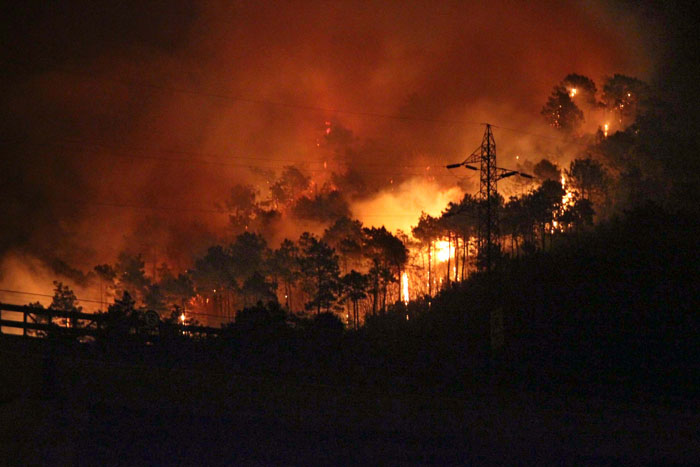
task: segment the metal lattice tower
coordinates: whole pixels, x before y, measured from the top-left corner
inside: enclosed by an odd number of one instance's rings
[[[518,171],[496,167],[496,146],[491,125],[487,123],[480,147],[476,150],[461,163],[447,165],[448,170],[461,167],[480,171],[480,188],[479,193],[480,205],[478,223],[478,248],[482,261],[481,267],[485,270],[492,270],[499,250],[498,200],[497,181],[514,175],[518,175],[527,178],[532,178],[532,176]],[[477,162],[481,165],[479,169],[469,164],[476,164]]]
[[[479,156],[480,162],[480,186],[479,197],[481,201],[479,220],[478,239],[478,248],[483,257],[485,269],[491,270],[498,247],[499,236],[498,231],[497,192],[498,169],[496,163],[496,144],[490,124],[486,124],[484,135],[482,139]]]

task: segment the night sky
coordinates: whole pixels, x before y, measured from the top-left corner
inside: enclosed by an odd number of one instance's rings
[[[417,217],[422,209],[442,208],[458,187],[475,191],[474,179],[458,180],[441,172],[428,181],[424,170],[460,160],[478,145],[485,121],[514,131],[496,129],[501,163],[513,166],[516,154],[534,162],[549,154],[565,163],[570,157],[566,145],[545,138],[554,135],[541,119],[540,110],[553,86],[571,71],[591,77],[600,87],[604,78],[618,72],[655,84],[677,105],[697,101],[697,88],[691,88],[692,29],[682,4],[619,2],[490,2],[489,6],[459,2],[132,2],[24,2],[2,8],[2,49],[0,53],[2,174],[0,213],[6,221],[0,237],[0,253],[50,264],[57,259],[80,269],[113,259],[120,250],[145,251],[158,243],[162,255],[181,267],[221,234],[227,219],[217,211],[235,183],[252,183],[264,198],[267,183],[286,165],[297,164],[309,172],[320,187],[331,173],[352,167],[367,181],[368,190],[353,199],[354,213],[367,224],[389,222],[382,216],[410,197],[409,214]],[[273,237],[293,236],[314,226],[292,224]],[[324,138],[330,126],[336,139]],[[440,193],[433,199],[425,199],[426,193]],[[600,122],[586,122],[593,130]]]

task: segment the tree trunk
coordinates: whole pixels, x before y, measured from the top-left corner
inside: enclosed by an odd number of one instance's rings
[[[375,274],[374,282],[373,295],[373,304],[372,309],[373,315],[376,315],[377,311],[378,303],[379,291],[378,270]],[[375,266],[376,268],[376,263]]]
[[[451,236],[448,232],[448,255],[447,268],[446,281],[446,285],[449,286],[450,280],[451,257]]]
[[[465,265],[467,261],[468,253],[469,239],[468,235],[465,235],[463,239],[462,258],[461,280],[464,281],[465,279]]]
[[[455,283],[459,281],[458,273],[459,271],[459,238],[457,234],[457,233],[454,234],[455,244],[454,246],[455,254],[454,279]]]
[[[542,246],[542,250],[544,253],[546,245],[546,243],[545,245],[546,239],[546,223],[542,223],[541,229],[542,235],[542,240],[541,238]]]
[[[428,289],[429,287],[428,294],[431,298],[432,296],[432,276],[431,272],[432,252],[432,240],[429,244],[428,251]]]

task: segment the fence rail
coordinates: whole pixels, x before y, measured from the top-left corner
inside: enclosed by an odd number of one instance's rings
[[[107,313],[88,313],[48,309],[23,305],[0,303],[0,334],[4,334],[4,328],[19,329],[24,337],[45,337],[38,333],[59,333],[64,336],[70,337],[95,336],[101,333],[113,322],[113,318]],[[221,335],[221,329],[204,326],[173,323],[166,323],[171,328],[180,331],[182,335],[194,337]],[[155,325],[148,326],[144,323],[139,323],[138,327],[158,333],[165,323],[159,320]],[[21,320],[7,319],[7,316],[2,316],[4,312],[23,314]],[[66,319],[66,326],[60,326],[53,320]]]

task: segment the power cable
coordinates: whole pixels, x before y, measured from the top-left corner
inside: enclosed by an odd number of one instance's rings
[[[193,95],[252,104],[270,106],[336,114],[342,114],[366,117],[388,119],[403,121],[421,121],[449,125],[484,125],[484,122],[453,119],[439,119],[424,117],[402,115],[378,112],[371,112],[306,105],[296,103],[275,101],[264,99],[256,99],[220,93],[159,85],[143,81],[129,80],[99,76],[92,72],[53,67],[50,71],[71,75],[87,77],[97,81],[103,80],[129,86],[141,87],[179,94]],[[585,143],[553,136],[544,135],[515,128],[492,124],[492,127],[552,141],[585,146]],[[4,59],[0,61],[5,63],[30,69],[39,72],[37,68],[25,62]]]
[[[266,99],[257,99],[227,94],[160,85],[143,81],[122,79],[109,77],[99,76],[89,71],[71,70],[65,68],[53,67],[47,71],[56,72],[69,75],[87,77],[97,81],[104,81],[129,86],[140,87],[178,94],[201,96],[223,100],[252,104],[295,109],[324,113],[341,114],[375,118],[390,119],[402,121],[417,121],[453,125],[481,125],[482,123],[473,121],[445,119],[440,119],[375,112],[362,111],[315,106],[288,102],[274,101]],[[2,59],[3,63],[23,67],[29,72],[33,68],[35,72],[40,72],[37,68],[25,62],[14,60]]]
[[[97,143],[86,143],[66,140],[36,142],[0,140],[0,144],[25,144],[39,146],[46,146],[66,148],[65,144],[77,145],[82,149],[94,153],[103,154],[89,144],[114,151],[108,154],[113,157],[140,160],[152,160],[165,162],[189,164],[208,164],[253,169],[276,169],[285,168],[281,166],[246,163],[238,163],[219,160],[196,158],[177,158],[145,155],[123,154],[117,152],[122,151],[129,151],[134,150],[144,152],[172,152],[167,150],[156,150],[144,148],[115,147]],[[268,162],[285,162],[292,166],[308,164],[323,164],[325,161],[299,161],[279,159],[264,159],[240,156],[225,156],[234,159],[247,159]],[[448,175],[423,172],[395,170],[391,173],[396,175],[444,177]],[[397,168],[397,164],[353,163],[352,166],[383,167],[392,167]],[[318,173],[332,173],[333,169],[307,168],[301,167],[301,172]],[[387,171],[353,170],[358,173],[378,175],[390,175]],[[408,165],[398,166],[398,168],[412,168],[441,167],[440,163],[433,165]],[[340,165],[346,163],[341,161],[331,161],[331,164],[336,163]],[[181,152],[193,154],[203,154],[194,152]]]

